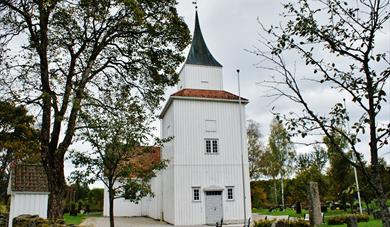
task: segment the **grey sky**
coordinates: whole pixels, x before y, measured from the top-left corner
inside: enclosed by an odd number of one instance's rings
[[[283,9],[282,4],[282,0],[198,0],[198,10],[201,28],[204,37],[209,49],[215,58],[223,65],[224,83],[224,89],[237,94],[237,84],[236,69],[240,69],[241,73],[241,95],[250,100],[246,110],[246,115],[247,119],[253,119],[261,124],[261,131],[264,136],[263,141],[265,141],[269,132],[269,125],[272,119],[271,109],[274,105],[277,111],[284,113],[302,110],[294,104],[285,100],[280,100],[271,104],[272,99],[263,97],[270,92],[263,87],[258,86],[257,82],[269,79],[272,75],[270,72],[259,69],[255,66],[259,61],[258,57],[245,51],[245,49],[251,49],[255,46],[260,46],[258,40],[261,30],[258,23],[258,18],[264,25],[278,25],[283,18],[279,16]],[[341,101],[344,96],[326,87],[319,87],[315,84],[304,84],[304,93],[315,109],[323,113],[329,112],[329,108],[337,101]],[[178,14],[183,17],[190,29],[193,33],[195,13],[193,0],[178,0]],[[390,51],[390,26],[387,26],[378,38],[378,44],[380,48],[385,50]],[[383,122],[390,122],[390,104],[382,108],[381,118]],[[312,71],[306,71],[304,66],[299,64],[298,60],[294,55],[291,60],[291,63],[297,62],[297,73],[304,76]],[[368,154],[368,144],[366,138],[363,143],[357,148],[364,153]],[[349,112],[354,116],[358,116],[358,111],[347,99],[347,104],[350,108]],[[311,148],[304,146],[296,145],[298,152],[307,152]],[[167,97],[174,92],[177,88],[171,88],[167,90]],[[390,151],[388,146],[380,152],[380,155]],[[387,94],[390,94],[390,86],[386,86]],[[72,168],[67,162],[66,169],[68,171]],[[386,154],[386,159],[390,162],[390,154]],[[159,129],[159,122],[155,122],[155,126]],[[312,139],[317,137],[310,137],[307,139]]]
[[[270,93],[266,88],[258,86],[257,82],[269,79],[272,75],[271,72],[260,69],[255,66],[260,60],[258,57],[245,51],[245,49],[251,49],[255,46],[260,46],[258,34],[262,32],[258,23],[258,20],[265,25],[277,25],[285,18],[279,17],[283,9],[282,2],[287,2],[280,0],[198,0],[198,10],[202,32],[208,46],[215,58],[224,66],[223,70],[224,76],[224,89],[237,94],[236,69],[240,68],[241,74],[242,96],[250,99],[250,104],[248,104],[246,113],[247,119],[253,119],[260,123],[262,132],[266,137],[269,132],[269,125],[272,118],[271,109],[274,105],[276,110],[282,113],[287,113],[291,111],[301,111],[296,105],[283,99],[276,102],[271,103],[272,99],[263,97]],[[331,106],[345,97],[347,98],[347,105],[352,116],[358,116],[359,112],[348,99],[347,96],[325,87],[318,87],[318,84],[304,83],[304,93],[315,109],[323,113],[328,113]],[[194,21],[194,6],[191,0],[179,0],[178,13],[182,16],[193,33]],[[379,50],[390,51],[390,27],[388,23],[377,39],[377,45]],[[291,64],[296,63],[297,74],[304,76],[313,71],[306,71],[304,67],[294,55],[293,59],[289,59]],[[380,118],[382,122],[390,122],[390,104],[383,107]],[[363,138],[363,143],[357,148],[367,155],[368,147],[367,139]],[[297,146],[298,152],[305,152],[311,148],[303,146]],[[389,146],[380,152],[380,156],[390,151]],[[390,87],[388,83],[385,89],[390,95]],[[168,89],[167,94],[171,93],[176,89]],[[386,155],[386,159],[390,161],[390,155]]]

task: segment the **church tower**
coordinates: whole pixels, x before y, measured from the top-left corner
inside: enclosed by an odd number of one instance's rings
[[[245,112],[245,106],[249,101],[241,97],[241,105],[237,95],[223,90],[223,81],[222,66],[213,56],[207,46],[201,31],[198,14],[196,11],[195,20],[195,26],[192,43],[187,59],[179,74],[178,91],[171,95],[160,115],[161,123],[161,135],[163,139],[171,136],[172,140],[164,145],[161,152],[161,158],[169,161],[168,167],[161,173],[161,194],[158,195],[161,200],[161,216],[163,220],[175,225],[188,225],[215,224],[223,219],[225,223],[243,223],[245,208],[248,219],[251,213],[250,208],[249,176],[246,140],[245,127],[245,114],[239,115]],[[242,174],[241,151],[241,138],[244,142],[244,174]],[[244,209],[244,196],[246,201]]]
[[[213,56],[210,52],[204,40],[201,30],[199,22],[198,14],[196,11],[195,22],[195,26],[193,38],[191,47],[187,58],[185,64],[182,69],[179,76],[180,80],[178,84],[178,89],[198,89],[219,90],[223,90],[222,66]]]

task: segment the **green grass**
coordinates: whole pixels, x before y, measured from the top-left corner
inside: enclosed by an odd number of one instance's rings
[[[284,215],[289,215],[291,217],[304,217],[304,214],[308,212],[302,208],[302,214],[296,214],[295,210],[290,208],[288,208],[283,211],[279,211],[279,209],[277,209],[271,212],[267,209],[258,209],[254,208],[253,207],[252,212],[257,213],[264,215],[273,215],[277,216]]]
[[[283,211],[276,210],[272,212],[269,212],[268,209],[258,209],[254,208],[253,207],[252,212],[257,213],[264,215],[272,215],[276,216],[283,215],[288,215],[291,217],[304,217],[304,214],[308,213],[308,211],[304,209],[302,209],[302,214],[296,214],[295,210],[290,208],[288,208]],[[343,211],[345,210],[329,210],[325,213],[325,223],[321,225],[321,227],[325,227],[329,226],[336,227],[347,227],[347,225],[346,224],[340,225],[329,225],[326,223],[327,221],[327,217],[340,215],[344,215],[351,214],[348,212]],[[381,227],[383,226],[381,220],[376,220],[370,219],[370,221],[368,222],[362,222],[358,223],[358,227]]]
[[[358,227],[381,227],[383,226],[381,220],[371,220],[367,222],[360,222],[358,223]],[[329,227],[327,226],[336,227],[347,227],[347,224],[339,225],[329,225],[326,223],[323,224],[319,226],[322,227]]]
[[[89,217],[97,217],[102,216],[102,213],[100,212],[91,212],[93,213],[83,214],[79,214],[76,216],[71,216],[67,213],[68,214],[64,214],[64,218],[65,222],[67,225],[72,224],[77,225],[81,223],[84,220]]]

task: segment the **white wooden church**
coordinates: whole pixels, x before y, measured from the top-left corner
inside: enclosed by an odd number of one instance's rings
[[[144,198],[137,205],[122,198],[114,201],[114,216],[146,216],[165,221],[174,225],[191,225],[214,224],[222,219],[224,223],[243,223],[244,215],[244,198],[243,179],[245,183],[246,218],[251,217],[251,211],[249,177],[245,127],[245,106],[249,101],[241,97],[241,106],[238,96],[223,90],[222,66],[210,53],[203,38],[199,23],[198,13],[196,13],[192,45],[185,64],[181,70],[179,78],[178,91],[171,95],[160,115],[161,123],[161,138],[172,137],[174,138],[160,150],[160,158],[169,160],[169,165],[152,180],[151,185],[155,196],[151,198]],[[109,215],[108,191],[105,187],[104,202],[104,217]],[[242,174],[241,149],[241,138],[243,142],[244,175]]]

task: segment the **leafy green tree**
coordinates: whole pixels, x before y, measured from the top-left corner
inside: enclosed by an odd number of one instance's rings
[[[131,98],[126,89],[122,89],[121,94],[118,95],[108,94],[100,99],[103,102],[115,108],[109,109],[92,105],[83,111],[81,115],[86,127],[82,135],[92,146],[92,152],[76,152],[72,153],[73,161],[77,169],[72,174],[72,179],[82,179],[88,183],[92,183],[98,180],[103,182],[108,189],[109,199],[109,206],[110,226],[114,227],[114,199],[124,197],[131,202],[137,202],[144,197],[149,195],[153,196],[150,185],[150,180],[155,177],[157,172],[166,166],[166,162],[155,158],[151,160],[147,155],[152,153],[152,157],[156,157],[156,150],[151,147],[146,147],[140,146],[146,143],[150,138],[155,139],[152,134],[152,128],[150,124],[153,119],[151,114],[138,98]]]
[[[295,202],[299,201],[300,202],[306,202],[308,197],[309,190],[308,188],[309,182],[313,181],[318,183],[320,198],[323,198],[328,195],[329,186],[329,182],[327,177],[319,170],[319,168],[313,165],[297,173],[295,177],[291,182],[288,188],[288,192],[286,196]]]
[[[251,191],[250,189],[251,195],[251,203],[253,208],[258,208],[267,207],[271,204],[270,203],[268,199],[266,188],[268,188],[266,184],[264,184],[264,181],[252,181],[251,180],[250,185]]]
[[[315,145],[312,152],[304,154],[299,154],[297,157],[297,164],[296,162],[298,172],[301,172],[313,166],[315,166],[320,172],[324,172],[325,166],[328,161],[328,155],[325,149],[319,145]]]
[[[13,104],[8,102],[0,101],[0,199],[6,203],[7,199],[7,189],[9,178],[9,165],[13,162],[17,163],[20,162],[39,162],[40,159],[39,154],[39,143],[37,130],[33,127],[34,121],[33,116],[28,115],[28,112],[24,106],[16,106]]]
[[[88,203],[90,206],[91,211],[102,211],[103,209],[104,193],[104,189],[102,188],[94,188],[90,190],[88,194]]]
[[[273,192],[274,190],[273,197],[274,205],[277,205],[278,203],[277,183],[276,179],[279,174],[280,166],[280,162],[278,162],[278,158],[277,155],[270,150],[269,146],[267,146],[264,153],[261,157],[261,167],[262,165],[261,171],[262,175],[269,177],[271,177],[273,182]]]
[[[330,189],[335,196],[336,194],[336,198],[342,202],[344,207],[346,207],[346,203],[348,199],[348,195],[345,193],[350,187],[354,185],[354,179],[352,167],[348,161],[345,157],[351,158],[351,152],[348,151],[348,144],[345,138],[336,132],[332,132],[332,137],[334,141],[339,145],[335,146],[330,142],[329,137],[324,137],[324,142],[327,147],[327,151],[330,162],[330,166],[328,170],[328,174],[331,187]]]
[[[269,36],[262,34],[262,47],[252,51],[259,56],[265,69],[271,70],[276,74],[264,84],[274,90],[273,95],[286,98],[302,109],[293,113],[279,116],[287,122],[287,129],[303,136],[315,134],[322,134],[328,137],[332,146],[340,147],[331,132],[336,131],[344,137],[357,160],[343,156],[350,164],[362,170],[375,194],[380,204],[383,223],[385,227],[390,227],[390,212],[387,207],[388,193],[384,191],[379,162],[378,152],[386,148],[390,135],[390,124],[385,120],[380,120],[387,101],[386,87],[388,83],[390,72],[390,63],[387,56],[387,50],[383,48],[378,48],[380,34],[388,27],[390,16],[390,2],[386,0],[360,0],[355,2],[343,0],[325,1],[302,0],[284,3],[285,12],[282,17],[287,20],[269,28],[263,26],[264,30]],[[327,111],[319,111],[313,105],[317,101],[309,101],[305,93],[308,87],[318,87],[318,90],[327,89],[339,95],[340,99],[336,101],[333,107]],[[372,171],[367,172],[364,167],[361,152],[357,147],[364,142],[369,148]],[[348,114],[346,106],[341,97],[345,97],[350,100],[356,114],[352,117]],[[349,132],[340,131],[338,127],[344,121],[349,122],[353,130]],[[288,62],[291,58],[285,56],[289,54],[299,56],[294,63]],[[296,71],[296,64],[306,68]]]
[[[44,1],[0,0],[0,77],[1,95],[20,103],[29,104],[37,113],[40,132],[40,153],[48,178],[50,194],[48,217],[54,219],[62,217],[62,209],[65,192],[64,158],[80,129],[85,127],[80,120],[80,112],[90,105],[98,105],[107,109],[114,108],[99,100],[101,95],[125,89],[135,97],[142,97],[143,102],[153,111],[159,104],[166,87],[174,85],[179,80],[175,70],[184,59],[182,52],[190,40],[189,30],[183,20],[177,13],[175,0],[152,1],[148,0],[96,0],[64,1],[58,0]]]
[[[248,150],[249,170],[250,178],[253,179],[257,179],[262,175],[262,171],[263,165],[266,163],[262,163],[262,157],[265,151],[265,146],[261,143],[260,139],[263,137],[262,136],[260,132],[260,124],[252,120],[249,120],[248,123],[247,130]]]
[[[284,185],[283,181],[285,177],[289,176],[292,172],[294,162],[296,153],[293,144],[287,131],[284,127],[283,124],[274,118],[270,126],[271,130],[270,129],[270,134],[268,142],[268,146],[271,154],[272,154],[273,160],[276,164],[278,172],[281,182],[281,195],[282,207],[284,207]]]

